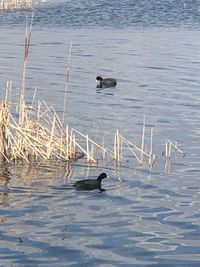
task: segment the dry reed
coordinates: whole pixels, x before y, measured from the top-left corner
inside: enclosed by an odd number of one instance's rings
[[[15,9],[31,9],[36,5],[41,2],[45,2],[47,0],[0,0],[0,10]]]
[[[67,161],[85,156],[88,163],[97,163],[99,159],[105,160],[111,158],[118,164],[124,159],[125,155],[121,155],[126,146],[132,155],[141,166],[147,163],[150,168],[152,167],[155,161],[155,155],[153,152],[153,129],[151,129],[149,150],[144,149],[145,137],[145,122],[143,125],[141,148],[133,142],[124,137],[117,129],[114,136],[114,146],[113,150],[106,148],[103,139],[102,146],[93,140],[86,134],[84,134],[73,128],[69,129],[69,127],[64,125],[63,121],[59,117],[53,107],[47,105],[45,101],[39,101],[33,106],[26,105],[25,101],[19,103],[23,105],[23,107],[19,107],[19,112],[23,112],[23,121],[14,116],[11,111],[15,109],[14,104],[10,102],[11,82],[7,82],[6,95],[4,100],[0,104],[0,150],[1,160],[9,162],[28,162],[46,160],[56,160]],[[170,159],[171,155],[172,149],[185,156],[183,152],[178,146],[177,142],[166,141],[166,150],[164,154],[166,159]],[[35,102],[35,92],[34,94],[32,104]]]
[[[172,148],[175,152],[176,152],[180,153],[184,158],[185,154],[178,146],[178,142],[177,141],[173,142],[172,141],[168,139],[165,143],[165,152],[163,153],[166,159],[170,159],[171,157]]]

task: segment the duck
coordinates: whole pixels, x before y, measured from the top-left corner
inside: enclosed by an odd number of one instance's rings
[[[96,79],[97,86],[96,86],[97,88],[108,87],[114,87],[118,84],[117,83],[116,79],[112,78],[102,78],[101,76],[97,76]]]
[[[88,179],[80,180],[74,183],[74,187],[78,190],[87,190],[91,191],[92,190],[99,189],[101,193],[102,192],[106,190],[101,188],[101,183],[103,179],[107,178],[107,174],[106,173],[102,173],[96,178],[98,179]]]

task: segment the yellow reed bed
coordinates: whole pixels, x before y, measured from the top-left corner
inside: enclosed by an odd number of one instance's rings
[[[34,5],[39,3],[40,2],[44,2],[47,0],[0,0],[0,10],[17,9],[28,9],[33,8]]]

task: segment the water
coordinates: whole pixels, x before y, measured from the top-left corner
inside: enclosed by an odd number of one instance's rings
[[[138,1],[141,3],[126,1],[112,1],[112,5],[103,1],[79,1],[51,2],[47,5],[36,8],[29,60],[26,85],[26,100],[31,103],[35,88],[37,88],[37,99],[43,98],[62,116],[63,99],[65,84],[65,66],[70,44],[72,41],[72,50],[70,66],[70,79],[68,91],[67,123],[81,132],[96,135],[98,127],[99,141],[104,135],[105,144],[112,149],[114,131],[118,129],[128,138],[139,145],[141,141],[143,117],[145,114],[147,127],[146,137],[148,142],[152,126],[154,130],[153,150],[156,155],[155,167],[151,170],[146,166],[139,166],[128,150],[124,150],[125,158],[119,168],[110,161],[102,162],[96,165],[88,165],[84,159],[71,163],[50,162],[26,166],[1,165],[0,177],[0,266],[48,266],[52,267],[65,266],[200,266],[199,246],[200,224],[199,140],[200,128],[199,119],[200,113],[199,104],[200,68],[199,1]],[[8,79],[13,79],[13,101],[18,98],[22,67],[25,12],[8,11],[0,14],[0,75],[1,97],[3,97],[5,84]],[[104,170],[110,177],[102,182],[106,192],[78,192],[73,189],[72,182],[87,177],[95,177]],[[185,155],[173,154],[171,164],[166,165],[162,154],[166,139],[177,140]],[[116,77],[118,81],[118,88],[97,90],[95,86],[95,79],[97,75]]]
[[[85,28],[92,27],[113,27],[117,28],[122,27],[140,27],[165,26],[188,27],[197,28],[199,27],[200,19],[199,12],[200,14],[200,4],[198,0],[187,0],[189,1],[181,0],[177,1],[169,0],[155,0],[151,1],[145,0],[137,1],[121,0],[123,1],[114,0],[111,2],[103,0],[98,1],[94,0],[83,1],[79,0],[75,1],[67,0],[66,1],[60,0],[49,0],[48,4],[42,5],[35,9],[35,24],[40,26],[57,27],[81,27]],[[1,15],[1,25],[22,25],[26,12],[20,12],[8,11],[5,15]]]

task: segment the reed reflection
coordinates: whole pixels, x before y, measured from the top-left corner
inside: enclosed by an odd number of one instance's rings
[[[10,190],[9,185],[11,178],[11,174],[7,167],[3,166],[0,166],[0,206],[9,206],[9,196]]]

